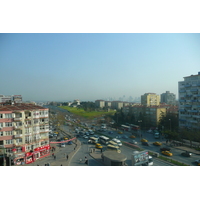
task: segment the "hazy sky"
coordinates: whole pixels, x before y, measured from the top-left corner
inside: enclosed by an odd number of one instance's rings
[[[197,74],[200,69],[200,34],[149,34],[129,33],[125,34],[119,33],[91,34],[71,34],[67,33],[57,34],[16,34],[0,34],[0,94],[9,95],[23,95],[23,100],[44,101],[61,101],[79,99],[82,101],[93,101],[97,99],[105,99],[111,97],[117,99],[125,95],[126,99],[130,96],[135,97],[139,97],[145,93],[150,92],[160,94],[169,91],[176,94],[178,99],[178,81],[182,81],[184,77],[193,74]]]

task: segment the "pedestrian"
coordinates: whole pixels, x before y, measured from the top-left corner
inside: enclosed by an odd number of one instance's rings
[[[74,147],[74,151],[76,148],[77,147]]]
[[[101,148],[101,152],[102,154],[102,150]]]
[[[39,166],[39,164],[36,165]]]
[[[52,153],[52,157],[54,157],[54,153]]]
[[[63,164],[59,165],[62,166],[62,165]]]
[[[87,156],[85,156],[85,160],[87,160]]]
[[[68,154],[66,157],[68,161]]]
[[[54,155],[54,159],[56,159],[56,155]]]

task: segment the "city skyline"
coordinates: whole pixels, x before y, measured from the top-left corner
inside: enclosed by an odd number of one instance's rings
[[[1,76],[0,83],[1,87],[0,94],[7,95],[19,94],[23,96],[23,101],[70,101],[75,99],[79,99],[83,101],[94,101],[98,99],[107,98],[131,97],[134,99],[139,97],[145,93],[152,93],[161,94],[167,91],[175,94],[178,99],[178,82],[183,80],[183,77],[197,74],[199,70],[200,56],[200,34],[151,34],[145,33],[141,34],[133,33],[119,34],[115,33],[105,34],[69,34],[48,34],[0,34],[0,50]]]

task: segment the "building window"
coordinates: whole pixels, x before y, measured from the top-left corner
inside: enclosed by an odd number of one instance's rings
[[[0,132],[0,136],[3,136],[4,135],[3,132]]]
[[[20,139],[16,139],[16,143],[22,143],[22,138],[18,138]]]
[[[3,128],[3,123],[0,123],[0,128]]]
[[[3,114],[0,114],[0,118],[3,118]]]
[[[12,153],[12,149],[10,148],[6,148],[5,151],[7,153]]]
[[[8,136],[13,135],[13,132],[11,131],[5,131],[5,135]]]
[[[13,140],[5,140],[6,144],[6,145],[11,144],[13,144]]]
[[[5,127],[12,127],[13,126],[12,122],[5,122]]]
[[[12,118],[12,113],[8,114],[5,114],[5,118]]]

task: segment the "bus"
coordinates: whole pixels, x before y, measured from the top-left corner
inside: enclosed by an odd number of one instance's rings
[[[126,125],[121,125],[121,129],[125,131],[130,131],[131,127]]]
[[[108,142],[110,139],[108,137],[104,136],[100,136],[99,138],[99,142],[103,143],[104,144],[108,144]]]
[[[113,138],[112,141],[115,141],[113,142],[117,143],[118,146],[122,146],[122,145],[121,141],[115,138]]]
[[[141,128],[137,125],[131,124],[130,127],[131,125],[131,129],[136,131],[140,129]]]
[[[98,138],[94,137],[90,137],[88,141],[88,143],[91,143],[96,144],[98,142]]]
[[[121,151],[119,147],[117,146],[115,146],[110,144],[108,145],[107,146],[106,150],[109,151],[116,151],[117,153],[121,153]]]

